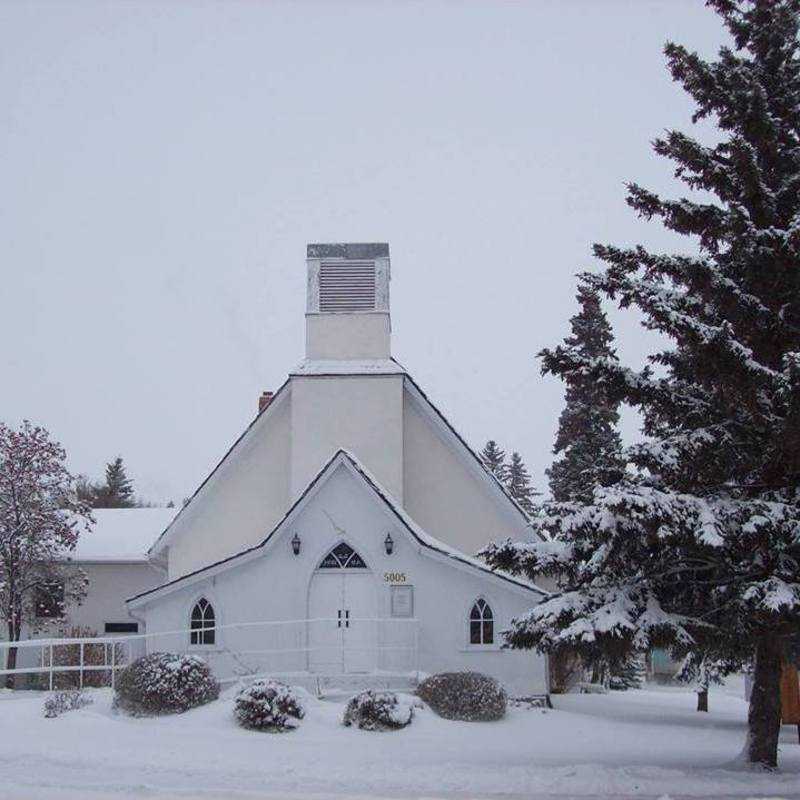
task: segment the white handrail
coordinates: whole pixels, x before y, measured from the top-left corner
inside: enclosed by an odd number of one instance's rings
[[[135,640],[147,639],[159,636],[166,636],[187,635],[190,631],[189,627],[177,630],[165,631],[155,631],[151,633],[135,634],[126,634],[122,636],[108,636],[104,634],[93,637],[78,637],[46,638],[22,640],[15,642],[7,640],[0,640],[0,647],[15,648],[33,647],[52,644],[56,646],[65,646],[83,643],[96,644],[114,642],[128,642]],[[236,623],[230,623],[226,625],[214,625],[203,628],[204,631],[234,629],[263,626],[281,626],[322,622],[339,622],[338,618],[310,618],[306,619],[271,621],[263,621]],[[394,624],[415,624],[419,622],[416,618],[362,618],[350,617],[349,622],[390,622]]]
[[[174,652],[200,653],[210,659],[228,659],[233,662],[233,667],[258,672],[261,665],[244,665],[240,659],[262,657],[269,659],[295,656],[306,666],[289,670],[311,674],[332,674],[310,667],[313,654],[328,653],[340,657],[343,670],[345,653],[375,655],[374,669],[383,672],[387,660],[409,656],[402,673],[419,671],[419,621],[414,618],[351,617],[349,623],[369,623],[374,625],[374,645],[355,640],[347,643],[344,635],[330,643],[316,644],[309,640],[309,631],[315,624],[326,623],[344,632],[340,619],[323,617],[291,620],[252,621],[211,626],[196,630],[202,633],[245,630],[257,628],[277,634],[271,647],[261,648],[236,648],[222,646],[219,636],[213,645],[191,645],[191,628],[116,636],[47,638],[0,642],[0,666],[4,663],[3,654],[14,648],[23,652],[31,648],[40,648],[39,665],[18,665],[11,669],[0,669],[0,676],[24,674],[47,674],[50,689],[54,689],[54,674],[78,672],[78,684],[82,688],[84,684],[84,673],[108,672],[112,688],[115,684],[116,671],[125,667],[138,651],[137,655],[152,651],[159,638],[178,637],[178,643],[169,642],[169,649]],[[77,663],[58,665],[53,651],[74,646],[71,658],[77,657]],[[95,651],[85,645],[103,646],[102,664],[86,663],[87,654]],[[279,633],[291,626],[297,627],[288,640]],[[401,641],[392,641],[391,631],[401,634]],[[111,649],[110,665],[108,651],[109,645]],[[276,668],[276,673],[288,670]]]

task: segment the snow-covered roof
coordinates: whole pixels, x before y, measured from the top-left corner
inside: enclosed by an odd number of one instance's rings
[[[147,551],[176,514],[176,508],[116,508],[114,509],[93,509],[91,513],[96,522],[90,531],[81,533],[75,549],[70,555],[72,561],[97,561],[116,562],[147,561]]]
[[[295,376],[311,375],[315,376],[326,375],[399,375],[406,374],[405,369],[393,359],[338,360],[315,360],[305,359],[289,374]]]
[[[396,517],[416,541],[423,545],[423,550],[432,551],[497,579],[505,581],[522,589],[547,596],[547,592],[529,581],[502,571],[493,569],[478,559],[467,555],[445,544],[422,529],[404,510],[402,506],[377,480],[351,452],[340,448],[314,478],[264,540],[258,544],[130,598],[126,602],[138,606],[152,598],[177,589],[195,581],[230,568],[264,550],[283,528],[342,463],[347,464],[372,490]]]

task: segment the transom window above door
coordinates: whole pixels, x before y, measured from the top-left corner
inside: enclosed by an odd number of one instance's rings
[[[357,552],[344,542],[340,542],[325,557],[319,565],[319,569],[366,568],[366,564]]]

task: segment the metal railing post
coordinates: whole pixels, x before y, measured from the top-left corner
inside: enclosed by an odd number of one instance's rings
[[[49,689],[52,693],[53,689],[53,646],[52,641],[49,646]]]
[[[84,644],[82,641],[80,644],[80,652],[79,675],[79,687],[82,691],[84,682],[84,670],[83,672],[84,664]]]
[[[115,664],[116,642],[112,639],[111,650],[111,686],[112,690],[115,689]]]
[[[419,683],[420,664],[419,659],[420,658],[419,651],[419,621],[417,620],[414,624],[414,659],[417,683]]]

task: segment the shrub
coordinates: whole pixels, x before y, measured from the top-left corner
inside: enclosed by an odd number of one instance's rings
[[[220,687],[204,660],[196,656],[165,653],[153,653],[140,658],[121,671],[117,677],[114,707],[136,716],[171,713],[181,713],[214,700],[219,696]]]
[[[93,699],[79,691],[59,691],[53,693],[45,700],[44,707],[44,716],[47,718],[54,718],[66,712],[79,709],[92,704]]]
[[[393,692],[368,690],[360,693],[349,700],[345,709],[342,723],[346,726],[356,725],[361,730],[395,730],[405,727],[410,724],[413,718],[415,707],[421,707],[421,703],[417,700],[406,695],[399,695]]]
[[[238,724],[245,728],[275,732],[292,730],[298,726],[300,721],[305,715],[304,705],[296,689],[275,680],[259,679],[241,689],[237,694],[234,705],[234,715]]]
[[[427,678],[419,685],[417,693],[437,714],[448,719],[471,721],[492,721],[500,719],[505,715],[507,704],[507,696],[505,690],[491,677],[476,672],[453,672],[436,674]]]

